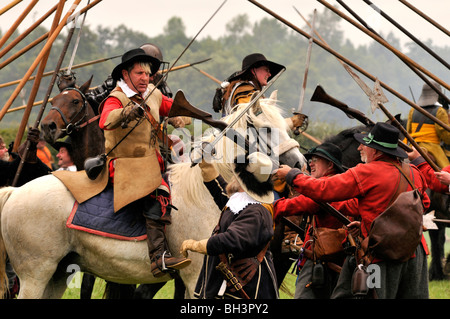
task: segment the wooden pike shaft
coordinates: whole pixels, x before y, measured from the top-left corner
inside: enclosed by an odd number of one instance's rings
[[[65,25],[67,21],[70,16],[74,11],[76,7],[82,0],[75,0],[74,3],[60,23],[56,29],[49,38],[45,45],[32,64],[13,93],[5,104],[3,108],[0,113],[0,121],[2,120],[6,112],[9,108],[25,85],[28,79],[36,68],[37,66],[43,58],[46,53],[50,50],[53,43]]]
[[[109,58],[104,58],[90,61],[78,64],[73,66],[72,69],[75,69],[87,66],[98,63],[104,62],[114,58],[121,57],[121,55],[117,55]],[[21,79],[17,80],[16,80],[0,84],[0,88],[2,88],[14,85],[20,83]],[[45,77],[53,74],[55,72],[53,71],[48,71],[50,72],[46,72],[42,75]],[[35,76],[31,76],[28,80],[29,81],[35,79]],[[67,66],[66,68],[62,68],[59,70],[67,70]]]
[[[56,10],[57,6],[56,4],[53,8],[52,8],[31,26],[5,47],[0,53],[0,59],[14,47],[30,33],[44,21]]]
[[[370,31],[366,29],[358,23],[346,15],[341,12],[324,0],[316,0],[320,3],[347,21],[352,24],[363,32],[388,49],[396,55],[402,60],[406,61],[419,70],[449,90],[450,90],[450,85],[445,82],[417,63],[398,50],[396,49],[383,39],[377,35]]]
[[[443,32],[448,36],[450,36],[450,31],[445,28],[441,25],[419,10],[408,2],[409,1],[403,0],[399,0],[400,2],[406,6],[419,15],[437,28]]]
[[[378,105],[383,112],[390,120],[404,135],[407,139],[415,148],[428,163],[433,169],[434,171],[439,172],[440,168],[434,163],[428,155],[415,141],[411,136],[397,120],[386,108],[382,103],[378,103]]]
[[[387,90],[421,113],[425,116],[429,118],[442,127],[450,132],[450,126],[441,121],[437,118],[426,111],[418,105],[414,103],[398,92],[393,89],[384,82],[380,81],[380,85]],[[376,82],[376,77],[366,71],[327,45],[317,39],[314,38],[314,42],[328,52],[344,62],[373,81]],[[247,0],[254,4],[262,9],[272,16],[292,29],[299,33],[303,36],[309,38],[308,34],[288,21],[264,6],[259,3],[255,0]]]
[[[25,18],[36,4],[37,4],[38,0],[33,0],[27,7],[20,16],[19,16],[15,22],[0,40],[0,47],[2,47],[17,28],[20,24]]]
[[[17,152],[19,146],[23,136],[33,105],[35,98],[37,94],[46,65],[48,59],[50,54],[50,50],[48,50],[41,61],[39,66],[35,80],[33,84],[26,108],[21,121],[14,143],[13,152]],[[54,32],[58,24],[61,17],[64,5],[65,0],[60,0],[60,1],[57,7],[57,11],[53,20],[52,27],[51,25],[50,33]],[[21,170],[18,170],[19,172],[12,185],[15,186],[16,183]]]
[[[1,15],[9,10],[22,1],[24,0],[15,0],[13,1],[1,9],[0,10],[0,15]]]

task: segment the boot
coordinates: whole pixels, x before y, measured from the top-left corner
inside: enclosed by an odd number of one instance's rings
[[[163,276],[167,271],[181,269],[187,266],[191,263],[191,260],[183,257],[173,257],[165,247],[167,246],[166,241],[164,228],[165,226],[163,223],[147,218],[146,219],[147,237],[147,241],[151,263],[151,271],[154,276],[157,277]]]

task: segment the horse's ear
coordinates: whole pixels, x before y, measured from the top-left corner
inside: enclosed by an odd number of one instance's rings
[[[81,92],[86,93],[89,89],[93,78],[93,74],[90,79],[81,86],[80,89]]]
[[[271,94],[269,98],[269,100],[268,104],[273,105],[275,105],[277,100],[277,96],[278,90],[274,90]]]
[[[258,113],[261,109],[260,103],[260,99],[258,99],[252,107],[253,114],[254,113]],[[253,93],[251,97],[250,101],[253,101],[256,97],[258,95],[259,91],[257,91]]]

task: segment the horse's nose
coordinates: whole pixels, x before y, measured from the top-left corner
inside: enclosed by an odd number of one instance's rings
[[[50,141],[54,140],[55,132],[56,134],[57,127],[56,123],[53,121],[49,121],[51,122],[41,123],[41,130],[42,130],[44,134],[44,138],[48,141]]]

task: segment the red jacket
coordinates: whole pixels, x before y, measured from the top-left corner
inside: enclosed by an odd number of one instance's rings
[[[429,188],[434,191],[440,193],[449,193],[449,185],[444,184],[439,181],[434,174],[434,171],[430,165],[421,157],[420,157],[416,159],[411,163],[415,164],[425,177],[426,180]],[[450,172],[450,166],[449,166],[442,168],[442,171]]]
[[[386,209],[397,189],[400,178],[400,173],[394,165],[385,161],[392,160],[387,156],[382,156],[376,160],[366,164],[360,164],[350,169],[344,173],[325,178],[318,179],[301,174],[296,175],[291,183],[299,193],[316,201],[337,202],[357,198],[358,200],[358,211],[361,218],[361,231],[365,238],[368,234],[373,220]],[[419,190],[423,197],[423,203],[425,212],[430,205],[430,200],[425,192],[427,185],[425,178],[420,172],[416,166],[410,165],[413,176],[411,179]],[[407,191],[412,189],[409,183]]]
[[[283,216],[301,215],[305,214],[312,215],[316,215],[316,227],[324,227],[337,229],[343,226],[335,217],[321,210],[319,205],[311,199],[303,195],[299,195],[292,198],[281,198],[274,203],[274,220],[277,222]],[[358,215],[358,203],[357,199],[350,199],[352,200],[331,203],[331,205],[344,215],[350,216],[354,216]],[[331,175],[321,177],[320,179],[329,178]]]
[[[274,203],[274,219],[276,223],[282,216],[302,215],[303,214],[314,215],[315,223],[315,227],[323,227],[335,229],[342,228],[343,224],[330,214],[322,210],[316,202],[309,198],[303,195],[299,195],[295,197],[286,199],[282,198],[278,200]],[[350,199],[352,200],[331,203],[329,204],[340,212],[345,215],[355,216],[358,215],[358,199]],[[311,230],[311,225],[305,233],[303,248],[310,248]],[[328,179],[331,175],[320,177],[320,179]]]

